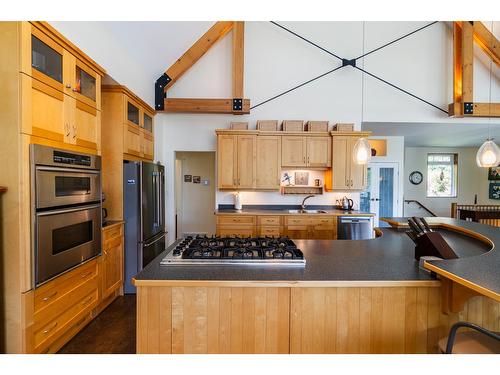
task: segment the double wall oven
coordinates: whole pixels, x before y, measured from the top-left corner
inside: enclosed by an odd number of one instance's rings
[[[99,156],[71,152],[38,145],[31,145],[32,174],[32,198],[34,225],[33,239],[34,245],[34,283],[36,287],[66,271],[101,254],[101,161]]]

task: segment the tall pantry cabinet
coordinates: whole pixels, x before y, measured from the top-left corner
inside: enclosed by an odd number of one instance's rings
[[[2,228],[1,244],[2,258],[2,280],[0,284],[3,300],[1,305],[0,352],[15,353],[33,352],[40,341],[36,328],[44,323],[38,310],[32,285],[31,209],[30,204],[30,169],[29,144],[38,144],[92,154],[101,154],[101,78],[106,72],[98,65],[47,23],[43,22],[0,22],[0,112],[0,158],[1,162],[0,185],[9,187],[3,196],[0,215]],[[80,313],[90,318],[91,300]],[[65,340],[78,331],[76,326],[64,333]],[[53,336],[52,341],[61,343],[62,338]],[[61,323],[50,334],[60,330]],[[85,287],[93,287],[92,279]],[[45,339],[46,347],[54,349]],[[88,321],[77,320],[82,324]],[[42,333],[48,329],[42,327]]]

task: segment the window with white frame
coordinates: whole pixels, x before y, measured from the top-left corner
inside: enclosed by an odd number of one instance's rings
[[[432,153],[427,154],[427,197],[457,197],[457,178],[458,154]]]

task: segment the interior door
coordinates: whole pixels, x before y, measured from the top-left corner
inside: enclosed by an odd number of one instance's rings
[[[399,188],[399,169],[397,163],[370,163],[367,169],[367,187],[365,191],[361,192],[360,197],[360,210],[375,213],[374,226],[379,226],[379,218],[384,217],[392,217],[400,215]]]

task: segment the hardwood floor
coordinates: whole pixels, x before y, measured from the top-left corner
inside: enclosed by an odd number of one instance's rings
[[[57,353],[61,354],[136,354],[136,295],[125,295],[118,298],[70,341]]]

